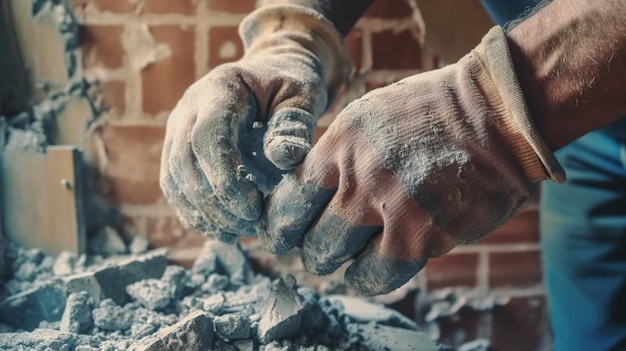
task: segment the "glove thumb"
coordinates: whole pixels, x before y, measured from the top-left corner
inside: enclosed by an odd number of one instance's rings
[[[275,112],[268,122],[268,128],[264,137],[264,151],[267,158],[278,168],[282,170],[288,170],[292,169],[302,161],[311,149],[312,145],[312,140],[317,120],[311,113],[299,108],[289,107],[285,107]]]

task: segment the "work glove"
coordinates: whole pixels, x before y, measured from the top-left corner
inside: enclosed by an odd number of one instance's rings
[[[165,196],[185,225],[205,234],[214,236],[226,242],[234,242],[238,236],[255,236],[255,221],[261,214],[263,192],[269,192],[278,182],[285,171],[300,163],[311,147],[314,127],[329,103],[329,97],[337,91],[347,78],[351,68],[350,58],[339,34],[330,22],[317,12],[300,6],[285,5],[265,7],[253,12],[242,21],[238,29],[244,45],[244,56],[237,62],[220,65],[188,88],[169,117],[161,160],[160,184]]]
[[[259,224],[259,235],[266,249],[281,255],[294,247],[301,247],[302,262],[309,272],[321,275],[330,273],[349,260],[353,260],[345,273],[346,284],[361,294],[372,295],[387,293],[398,288],[420,271],[429,258],[444,254],[459,244],[473,242],[496,229],[528,203],[539,181],[550,178],[558,182],[564,181],[564,173],[533,125],[512,65],[505,34],[501,28],[495,26],[474,50],[455,64],[433,71],[412,76],[389,86],[372,91],[349,105],[341,112],[301,165],[285,176],[268,198],[266,212]]]

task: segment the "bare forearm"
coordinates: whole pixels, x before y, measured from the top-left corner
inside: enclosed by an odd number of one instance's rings
[[[290,4],[304,6],[315,10],[321,13],[331,21],[342,36],[345,36],[367,9],[373,0],[284,0],[257,0],[257,8],[263,6],[281,4]]]
[[[552,150],[556,150],[588,132],[603,126],[626,115],[626,0],[555,0],[540,11],[514,28],[509,34],[509,45],[519,80],[537,128]]]

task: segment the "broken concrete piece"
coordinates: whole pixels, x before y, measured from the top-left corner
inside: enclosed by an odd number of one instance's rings
[[[57,257],[54,262],[52,270],[53,274],[58,277],[65,276],[73,273],[74,267],[76,263],[77,259],[77,255],[75,253],[67,251],[62,251]]]
[[[363,298],[343,295],[331,295],[326,298],[333,303],[340,303],[343,308],[343,313],[358,322],[376,322],[387,325],[406,329],[417,330],[417,324],[397,311],[386,307],[381,304],[369,301]]]
[[[141,341],[132,346],[130,350],[141,351],[183,350],[209,350],[213,342],[214,336],[212,319],[206,314],[200,311],[196,311],[172,326],[161,330],[156,336],[145,341]]]
[[[383,350],[406,351],[441,351],[448,350],[448,348],[437,344],[430,339],[426,333],[418,331],[381,325],[373,323],[367,323],[365,324],[358,324],[352,325],[351,336],[358,340],[358,344],[364,347],[368,350]]]
[[[65,291],[55,284],[45,284],[45,285],[14,295],[8,298],[0,303],[0,321],[11,325],[17,328],[27,330],[32,330],[39,326],[41,321],[59,321],[65,308],[66,300]]]
[[[258,326],[258,335],[260,340],[265,343],[275,340],[286,339],[296,336],[300,330],[302,317],[302,308],[301,298],[297,291],[295,285],[295,280],[292,276],[288,276],[283,279],[279,279],[274,282],[270,296],[265,305],[261,314],[262,316]]]
[[[149,242],[147,238],[143,236],[137,235],[138,236],[134,236],[129,245],[128,248],[131,254],[135,254],[136,255],[144,253],[149,250]]]
[[[89,248],[91,252],[107,256],[111,255],[124,254],[127,252],[127,248],[119,233],[113,228],[109,226],[105,226],[105,227],[98,231],[91,239],[89,243]]]
[[[246,339],[244,340],[237,340],[233,342],[234,347],[235,346],[238,351],[254,351],[254,341],[250,339]]]
[[[207,240],[204,244],[203,249],[194,263],[192,270],[194,272],[202,272],[206,277],[213,273],[221,273],[227,275],[232,283],[237,284],[249,284],[254,275],[245,254],[239,245],[229,245],[217,240]]]
[[[141,280],[153,278],[157,279],[162,277],[167,265],[166,256],[166,250],[159,249],[151,251],[145,254],[138,256],[125,257],[114,261],[109,261],[108,265],[93,272],[82,273],[64,278],[66,288],[69,293],[79,291],[88,291],[95,303],[99,303],[103,298],[109,298],[116,302],[119,306],[131,300],[126,291],[126,286]]]
[[[188,279],[188,275],[186,270],[182,267],[173,265],[168,265],[160,280],[170,287],[169,288],[172,297],[178,299],[182,298],[186,287],[186,283]]]
[[[36,350],[73,350],[76,342],[75,337],[71,334],[48,329],[37,329],[31,332],[19,333],[3,333],[0,337],[0,350],[13,350],[17,351]]]
[[[232,313],[221,316],[218,316],[214,318],[215,331],[227,340],[245,339],[249,337],[251,326],[248,317],[240,313]]]
[[[67,299],[65,310],[61,319],[60,326],[60,331],[78,334],[84,332],[93,325],[92,312],[92,306],[91,299],[88,293],[84,292],[77,292],[69,295]]]
[[[116,305],[112,300],[108,299],[100,302],[100,307],[93,309],[92,313],[94,325],[102,330],[111,331],[124,331],[130,328],[133,322],[133,316],[130,311]]]
[[[205,311],[217,314],[221,311],[226,304],[226,299],[224,294],[220,292],[218,293],[213,295],[205,299],[203,303],[203,308]]]
[[[218,274],[210,274],[207,279],[206,282],[201,285],[201,291],[208,293],[213,293],[224,290],[228,287],[229,283],[229,277],[224,275]]]
[[[132,298],[151,310],[160,310],[166,307],[170,303],[172,296],[171,287],[165,282],[155,279],[144,279],[146,280],[141,280],[126,287],[126,291]]]

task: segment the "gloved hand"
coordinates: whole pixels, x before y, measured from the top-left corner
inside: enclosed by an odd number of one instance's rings
[[[221,65],[189,87],[169,117],[161,161],[160,184],[165,196],[184,224],[201,232],[231,243],[240,235],[256,235],[254,225],[261,212],[263,192],[270,191],[278,182],[285,170],[291,169],[303,159],[310,149],[315,124],[328,105],[329,95],[335,93],[345,81],[351,67],[350,60],[341,38],[330,22],[317,12],[301,6],[284,5],[260,8],[246,17],[239,27],[245,50],[243,58],[236,62]]]
[[[268,199],[266,212],[259,226],[259,234],[266,249],[281,254],[294,247],[302,247],[302,260],[308,270],[317,274],[328,274],[350,259],[354,260],[345,273],[346,282],[359,293],[370,295],[383,294],[398,288],[416,274],[431,257],[442,255],[457,245],[474,241],[496,229],[526,204],[540,181],[549,178],[561,183],[564,177],[562,169],[533,126],[512,65],[505,35],[501,28],[495,26],[476,48],[457,63],[438,70],[416,75],[366,94],[343,110],[300,166],[284,177]]]

